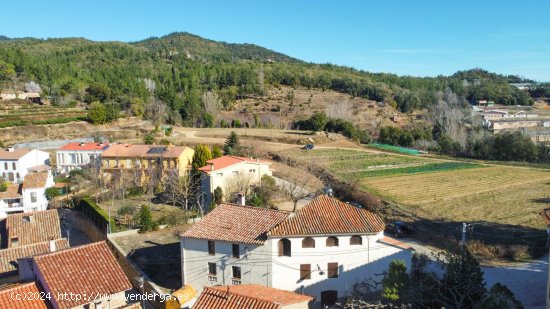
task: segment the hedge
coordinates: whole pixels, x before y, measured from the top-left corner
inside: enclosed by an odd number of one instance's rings
[[[109,217],[107,213],[93,201],[92,201],[90,197],[83,197],[79,202],[76,209],[80,211],[88,217],[101,231],[106,233],[109,221]],[[116,227],[114,218],[115,217],[111,216],[110,221],[111,230],[114,231],[115,227]]]

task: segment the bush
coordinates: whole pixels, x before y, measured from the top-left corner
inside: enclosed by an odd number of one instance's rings
[[[150,132],[151,133],[147,133],[143,138],[144,143],[147,145],[149,145],[154,144],[155,140],[155,138],[154,133]]]
[[[140,227],[139,232],[144,232],[149,231],[156,230],[158,226],[153,220],[151,211],[149,206],[145,205],[142,205],[140,210],[137,216],[138,218],[138,223]]]
[[[223,191],[219,186],[214,190],[213,197],[213,202],[217,204],[222,202],[223,196]]]
[[[130,197],[140,196],[144,194],[145,192],[144,188],[140,186],[135,186],[137,187],[132,187],[128,189],[128,191],[127,196]]]
[[[110,223],[111,230],[115,228],[116,225],[113,217],[111,217],[109,221],[109,215],[100,207],[96,203],[92,201],[90,197],[83,197],[77,204],[77,209],[83,213],[102,231],[106,231]]]
[[[89,121],[93,124],[95,125],[102,124],[106,122],[107,122],[107,108],[102,103],[98,102],[94,102],[90,104],[90,107],[87,116]]]
[[[8,183],[2,179],[0,179],[0,192],[6,192],[8,188]]]

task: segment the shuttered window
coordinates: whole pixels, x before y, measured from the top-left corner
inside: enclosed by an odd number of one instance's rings
[[[338,242],[338,238],[336,237],[330,236],[332,237],[327,237],[326,242],[326,246],[329,247],[339,246]]]
[[[300,280],[311,279],[311,264],[300,264]]]
[[[290,257],[291,255],[291,244],[290,240],[285,238],[278,241],[278,255],[281,256],[286,256]]]
[[[215,275],[217,274],[216,263],[208,263],[209,276],[210,275],[216,276]]]
[[[235,258],[240,258],[240,251],[239,244],[232,244],[232,257]]]
[[[213,241],[208,241],[208,254],[211,255],[215,255],[215,242]]]
[[[328,263],[327,270],[328,268],[327,274],[328,278],[337,278],[338,276],[338,263]]]
[[[315,240],[311,237],[307,237],[302,240],[302,248],[315,248]]]
[[[350,241],[350,245],[362,245],[362,237],[357,235],[353,235],[355,236],[351,236]]]
[[[241,279],[241,267],[236,266],[232,266],[232,272],[233,278],[237,279]]]

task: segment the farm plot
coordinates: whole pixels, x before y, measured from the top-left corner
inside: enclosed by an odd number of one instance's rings
[[[373,191],[394,201],[401,204],[409,210],[421,217],[430,218],[441,218],[453,221],[481,221],[511,224],[542,228],[543,221],[537,218],[540,211],[548,205],[536,201],[546,197],[546,193],[550,188],[550,172],[536,169],[502,166],[489,166],[482,168],[473,168],[449,171],[389,177],[365,178],[364,183],[365,189]]]

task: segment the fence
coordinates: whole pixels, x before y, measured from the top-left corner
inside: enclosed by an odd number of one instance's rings
[[[46,150],[51,149],[57,149],[68,143],[75,142],[94,142],[93,138],[81,138],[77,139],[58,140],[44,141],[39,141],[22,143],[18,143],[14,145],[15,149],[23,148],[38,149],[42,149]]]

